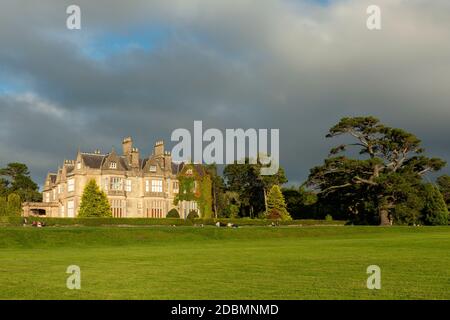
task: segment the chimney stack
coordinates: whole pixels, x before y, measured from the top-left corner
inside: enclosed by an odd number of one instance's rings
[[[154,155],[157,156],[163,156],[164,154],[164,144],[163,140],[162,140],[155,142],[154,151]]]
[[[139,162],[140,156],[139,149],[137,148],[132,148],[131,155],[131,166],[134,168],[138,168],[139,166]]]
[[[132,147],[133,142],[131,137],[128,137],[124,139],[122,143],[123,151],[123,155],[125,156],[129,156],[131,153],[133,148]]]

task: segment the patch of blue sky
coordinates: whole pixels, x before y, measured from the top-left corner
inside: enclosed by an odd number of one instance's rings
[[[94,37],[86,44],[82,50],[89,57],[96,60],[102,60],[114,55],[120,54],[128,51],[137,49],[149,52],[161,45],[170,37],[170,29],[165,27],[157,26],[150,27],[133,28],[132,30],[124,30],[112,32],[104,32]]]
[[[0,74],[0,95],[7,95],[16,93],[24,91],[28,88],[22,84],[20,84],[12,78],[12,75],[4,75]]]

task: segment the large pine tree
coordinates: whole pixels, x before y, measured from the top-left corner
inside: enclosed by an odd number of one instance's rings
[[[111,209],[106,195],[97,185],[95,180],[90,180],[84,189],[81,201],[78,217],[112,217]]]
[[[267,197],[267,209],[268,207],[267,216],[269,218],[275,218],[283,220],[290,220],[292,219],[286,208],[287,208],[284,197],[279,186],[277,185],[273,185],[270,190]]]

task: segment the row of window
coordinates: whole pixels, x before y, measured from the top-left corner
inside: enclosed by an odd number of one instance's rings
[[[107,192],[108,189],[115,191],[121,191],[132,192],[132,181],[129,179],[125,179],[118,177],[111,177],[109,180],[105,177],[104,184],[104,188]],[[159,193],[163,192],[163,180],[145,180],[145,192],[152,192]],[[60,184],[59,183],[58,187],[51,192],[44,192],[44,202],[49,202],[57,200],[56,193],[60,194],[64,192],[64,185]],[[67,192],[75,192],[75,181],[73,178],[67,180]],[[172,181],[172,187],[174,192],[178,192],[179,185],[178,181]],[[169,180],[167,183],[167,188],[169,188]],[[49,198],[52,192],[52,199]]]
[[[164,212],[167,212],[166,204],[165,201],[159,200],[155,200],[151,201],[146,201],[145,217],[152,218],[164,218]],[[112,216],[117,218],[126,217],[126,200],[120,199],[113,199],[110,201]],[[75,205],[74,200],[69,200],[67,203],[67,217],[75,217]],[[60,216],[65,218],[65,207],[63,204],[60,208]],[[195,209],[197,208],[195,204]],[[190,208],[193,209],[194,207]]]

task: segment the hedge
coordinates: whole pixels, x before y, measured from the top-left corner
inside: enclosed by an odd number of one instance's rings
[[[59,218],[37,217],[26,217],[29,225],[34,221],[45,222],[46,226],[101,226],[122,225],[126,226],[130,225],[143,226],[147,225],[162,226],[169,226],[174,225],[178,226],[207,225],[214,225],[219,221],[225,224],[231,223],[240,226],[266,226],[271,224],[272,220],[243,218],[223,219],[197,219],[191,220],[187,219],[167,218]],[[279,221],[278,225],[344,225],[345,221],[308,220],[307,220],[294,220],[290,221]],[[7,226],[21,226],[23,223],[23,217],[0,217],[0,225]]]

